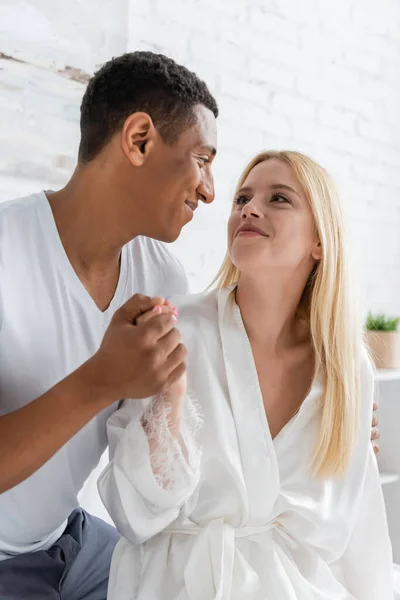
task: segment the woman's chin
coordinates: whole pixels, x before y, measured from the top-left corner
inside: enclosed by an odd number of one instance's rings
[[[263,260],[263,258],[260,254],[259,250],[250,248],[241,248],[239,251],[238,247],[235,252],[231,252],[231,259],[234,265],[239,269],[241,273],[254,272],[255,268],[262,269],[264,265],[263,264],[264,262],[268,264],[271,261]]]

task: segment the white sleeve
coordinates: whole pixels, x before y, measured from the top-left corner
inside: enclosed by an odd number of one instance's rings
[[[172,297],[183,296],[189,294],[190,288],[187,276],[184,268],[181,262],[176,255],[171,249],[168,244],[151,240],[151,243],[156,245],[162,249],[162,254],[158,253],[156,269],[157,268],[156,287],[153,291],[152,295],[159,295],[167,299]]]
[[[374,373],[368,355],[364,352],[361,375],[360,437],[358,446],[349,472],[350,480],[348,484],[353,490],[352,504],[348,516],[352,523],[349,539],[342,557],[333,566],[345,587],[356,600],[393,600],[393,560],[382,490],[376,458],[374,454],[370,438],[374,389]]]
[[[190,287],[188,279],[186,273],[182,264],[178,259],[176,259],[178,263],[179,269],[179,276],[175,285],[175,289],[172,295],[188,295],[190,291]]]
[[[191,398],[187,395],[182,412],[179,440],[172,436],[168,426],[168,417],[160,398],[144,401],[128,400],[108,419],[107,428],[110,450],[110,462],[99,478],[98,487],[103,502],[120,533],[133,544],[140,544],[160,532],[176,519],[182,506],[193,492],[198,482],[201,453],[196,441],[196,434],[201,422],[195,404]],[[151,456],[149,448],[150,438],[158,440],[157,449]]]
[[[337,565],[346,588],[357,600],[393,600],[394,596],[393,587],[393,564],[391,544],[389,536],[383,497],[376,460],[371,446],[368,458],[363,489],[359,504],[355,524],[348,544],[344,554]]]
[[[400,600],[400,566],[398,565],[394,565],[394,600]]]

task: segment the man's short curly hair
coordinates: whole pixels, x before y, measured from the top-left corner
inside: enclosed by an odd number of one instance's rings
[[[218,113],[217,103],[204,82],[195,74],[164,55],[141,51],[136,51],[113,59],[106,63],[91,79],[82,100],[80,125],[81,129],[81,140],[79,150],[79,162],[84,163],[91,161],[102,150],[131,114],[139,111],[149,114],[164,141],[171,144],[176,142],[183,130],[196,122],[193,108],[197,105],[203,105],[217,117]]]

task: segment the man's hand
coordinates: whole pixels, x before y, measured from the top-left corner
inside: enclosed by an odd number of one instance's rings
[[[187,376],[185,367],[183,374],[174,381],[171,382],[155,400],[151,422],[145,418],[142,422],[149,441],[150,454],[156,453],[159,447],[159,442],[158,435],[154,435],[153,429],[162,428],[161,424],[166,417],[170,432],[175,439],[180,439],[180,430],[181,412],[187,389]],[[141,327],[150,322],[158,315],[165,314],[172,316],[173,321],[177,322],[178,313],[176,308],[170,306],[167,301],[161,306],[157,305],[156,307],[137,318],[137,325]],[[157,471],[157,464],[153,469],[156,474]],[[183,449],[186,454],[185,447]],[[159,422],[157,427],[157,420]]]
[[[372,425],[371,432],[371,440],[375,454],[379,453],[379,445],[377,441],[378,440],[380,436],[380,432],[378,427],[379,419],[378,421],[378,416],[376,412],[378,410],[379,406],[378,401],[375,399],[373,407]]]
[[[164,391],[186,374],[186,350],[180,342],[180,335],[175,326],[176,321],[171,312],[162,314],[161,306],[168,305],[162,298],[152,298],[136,295],[116,312],[104,336],[102,344],[96,354],[77,369],[37,399],[11,413],[0,415],[0,494],[20,483],[40,468],[69,440],[105,407],[123,398],[144,398]],[[154,309],[155,313],[151,319],[139,325],[135,324],[141,315]]]
[[[179,404],[183,399],[186,393],[187,383],[186,368],[183,374],[168,386],[164,391],[165,400],[170,400],[175,405]],[[177,322],[178,313],[175,307],[171,307],[167,301],[161,306],[157,306],[152,310],[140,316],[137,320],[137,324],[140,325],[147,323],[151,319],[153,319],[156,314],[167,314],[171,315],[174,322]]]
[[[91,360],[91,380],[101,391],[101,396],[109,397],[111,401],[124,398],[140,399],[160,393],[169,388],[171,384],[180,379],[186,370],[186,351],[180,340],[180,334],[175,327],[176,319],[171,310],[167,311],[162,309],[163,304],[168,306],[162,298],[150,298],[140,295],[135,295],[116,312],[105,335],[98,351]],[[152,318],[145,319],[140,316],[151,311]]]

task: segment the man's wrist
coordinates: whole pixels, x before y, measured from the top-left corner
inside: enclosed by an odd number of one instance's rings
[[[71,376],[73,379],[72,383],[76,390],[77,398],[86,405],[95,408],[99,412],[108,406],[120,400],[117,390],[106,384],[94,357],[92,357],[77,369]]]

